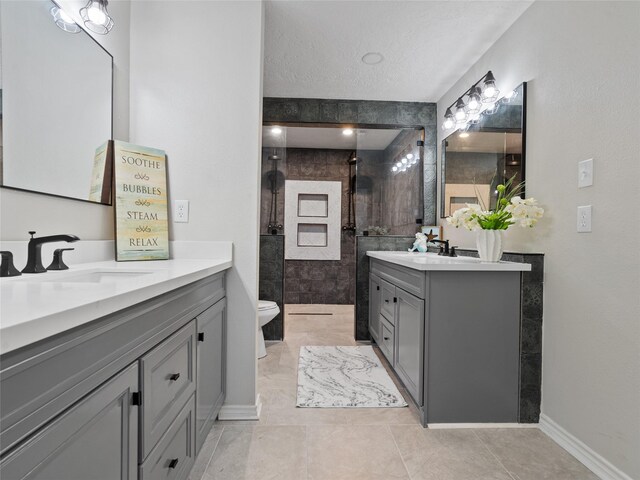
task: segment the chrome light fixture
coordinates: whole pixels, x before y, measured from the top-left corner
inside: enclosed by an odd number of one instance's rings
[[[456,103],[455,108],[455,119],[457,123],[459,123],[464,122],[467,118],[466,106],[462,98],[459,98]]]
[[[114,21],[110,16],[107,9],[108,0],[88,0],[88,3],[80,10],[80,14],[84,23],[85,27],[95,33],[104,35],[110,32],[114,25]]]
[[[446,111],[444,118],[445,118],[442,128],[446,130],[450,129],[454,127],[456,123],[455,118],[451,110],[450,106]]]
[[[80,32],[81,30],[80,26],[61,8],[56,4],[50,9],[50,11],[55,23],[58,27],[66,32],[75,34]]]

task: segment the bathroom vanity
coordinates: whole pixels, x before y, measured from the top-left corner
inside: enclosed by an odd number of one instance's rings
[[[225,270],[232,266],[230,257],[218,260],[171,260],[163,262],[105,262],[63,272],[16,278],[2,282],[3,305],[0,384],[1,445],[0,476],[4,479],[86,479],[90,478],[131,479],[185,479],[225,399],[225,353],[226,307]]]
[[[511,262],[485,263],[470,257],[442,257],[432,253],[378,252],[369,251],[370,263],[369,290],[369,331],[420,410],[423,425],[449,423],[518,423],[519,404],[521,272],[531,270],[531,265]]]

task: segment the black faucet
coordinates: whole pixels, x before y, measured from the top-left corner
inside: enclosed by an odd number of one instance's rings
[[[28,244],[28,256],[27,263],[21,273],[43,273],[47,271],[42,264],[41,257],[41,248],[44,243],[59,242],[57,241],[74,242],[80,240],[78,236],[67,234],[56,235],[34,238],[35,231],[30,231],[31,238]]]
[[[440,240],[434,239],[430,241],[434,243],[438,243],[442,244],[439,251],[438,255],[442,256],[457,257],[457,254],[455,250],[455,246],[450,247],[449,245],[449,241],[447,240]]]

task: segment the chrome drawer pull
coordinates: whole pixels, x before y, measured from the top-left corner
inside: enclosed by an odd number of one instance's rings
[[[168,466],[168,468],[173,469],[176,467],[179,461],[180,460],[176,458],[171,460]]]
[[[171,381],[175,381],[179,379],[180,375],[180,373],[174,373],[176,374],[172,374],[169,378]]]

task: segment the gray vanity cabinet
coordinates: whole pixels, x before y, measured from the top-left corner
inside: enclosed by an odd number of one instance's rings
[[[196,428],[200,439],[206,437],[224,400],[226,295],[224,271],[42,341],[5,354],[0,359],[0,447],[0,479],[5,480],[128,480],[143,479],[186,480],[196,457]],[[201,421],[196,425],[197,397]]]
[[[225,346],[225,332],[226,299],[223,299],[197,317],[197,381],[198,387],[196,393],[196,451],[199,452],[215,420],[224,400],[225,392],[225,380],[224,359],[226,355]]]
[[[138,420],[138,408],[132,405],[132,394],[138,390],[138,367],[135,363],[110,380],[48,425],[2,460],[1,480],[133,480],[137,478]]]
[[[380,345],[380,333],[381,329],[380,320],[380,310],[381,294],[380,279],[375,275],[371,274],[369,280],[369,332],[372,338]]]
[[[423,353],[424,319],[424,301],[417,297],[396,287],[396,316],[394,336],[395,344],[395,369],[408,391],[419,405],[422,400]]]

